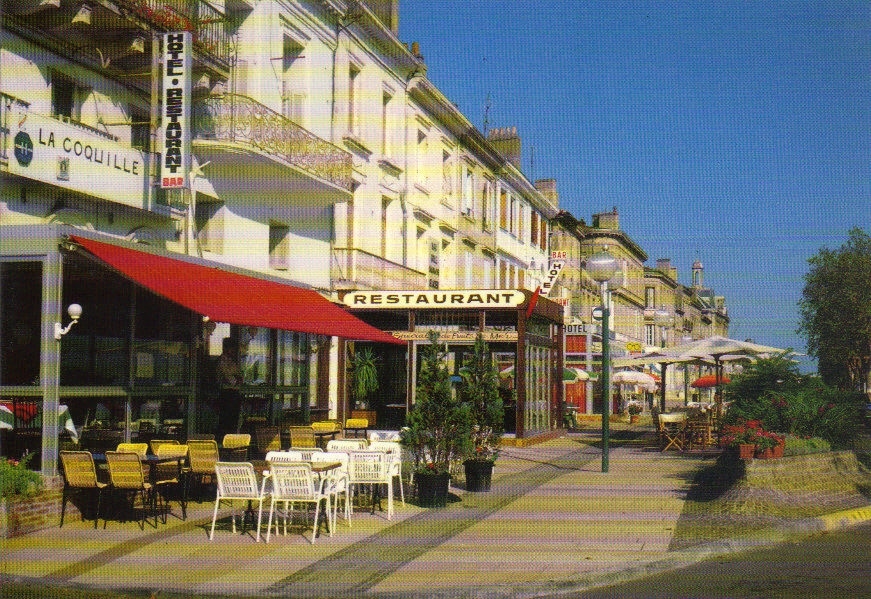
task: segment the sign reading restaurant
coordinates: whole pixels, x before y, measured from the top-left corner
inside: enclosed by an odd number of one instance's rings
[[[163,79],[163,95],[161,148],[161,187],[165,189],[174,189],[187,187],[187,180],[190,167],[191,144],[190,139],[191,87],[191,55],[192,37],[190,32],[170,32],[163,35],[164,70]]]
[[[432,290],[410,291],[359,291],[351,292],[344,296],[343,303],[350,308],[384,308],[389,309],[434,308],[454,309],[469,308],[506,308],[517,307],[523,304],[526,298],[522,291],[502,289],[492,290],[450,290],[444,291]]]

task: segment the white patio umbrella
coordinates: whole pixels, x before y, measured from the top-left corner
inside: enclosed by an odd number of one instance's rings
[[[611,382],[615,384],[641,385],[650,386],[656,386],[656,381],[650,374],[632,370],[614,372],[611,378]]]

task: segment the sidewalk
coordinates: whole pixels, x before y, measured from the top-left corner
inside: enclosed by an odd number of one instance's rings
[[[190,504],[186,522],[171,517],[168,524],[140,531],[136,523],[109,522],[106,530],[70,518],[62,529],[53,528],[6,541],[1,550],[0,574],[17,579],[40,579],[50,585],[115,589],[207,594],[270,597],[474,598],[523,597],[574,591],[695,562],[712,555],[778,539],[779,532],[751,539],[725,540],[670,552],[694,473],[715,459],[711,454],[658,452],[631,430],[615,430],[608,473],[600,473],[601,455],[592,435],[574,434],[530,447],[504,449],[495,468],[492,492],[472,493],[452,487],[457,500],[444,509],[424,509],[397,501],[394,519],[387,521],[384,512],[355,511],[351,529],[341,518],[334,538],[323,534],[313,546],[300,526],[268,543],[230,532],[227,518],[220,523],[213,542],[207,540],[213,503]],[[855,522],[871,518],[871,508],[843,516]],[[828,526],[839,526],[843,518],[834,517]]]

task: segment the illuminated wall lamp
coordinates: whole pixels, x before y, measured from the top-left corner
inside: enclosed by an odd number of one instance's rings
[[[66,327],[62,327],[61,323],[55,323],[54,336],[56,340],[60,341],[63,336],[67,334],[70,330],[78,321],[82,313],[82,307],[78,304],[74,303],[69,305],[68,310],[67,310],[71,320]]]

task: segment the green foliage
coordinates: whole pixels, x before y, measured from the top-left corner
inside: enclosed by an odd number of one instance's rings
[[[462,379],[460,390],[461,399],[469,406],[472,428],[472,438],[467,459],[480,459],[495,460],[503,430],[504,416],[503,405],[499,389],[498,371],[483,337],[480,332],[476,339],[470,361],[461,369]]]
[[[823,439],[816,437],[805,438],[792,435],[787,435],[785,444],[784,453],[785,456],[794,455],[800,455],[826,452],[831,451],[831,447],[830,443]]]
[[[351,360],[351,364],[353,376],[353,389],[356,405],[362,409],[368,407],[368,397],[379,389],[378,370],[378,358],[370,347],[362,347],[357,348]]]
[[[836,447],[850,447],[857,435],[862,422],[863,397],[859,394],[847,392],[832,388],[816,377],[801,377],[798,373],[796,367],[782,355],[766,359],[761,359],[747,367],[744,372],[734,377],[724,391],[727,399],[732,401],[726,416],[726,424],[732,424],[746,420],[758,420],[766,430],[806,437],[821,437]]]
[[[868,379],[871,367],[871,301],[871,237],[858,227],[850,230],[847,242],[837,252],[824,248],[808,260],[810,268],[804,277],[805,283],[799,305],[802,319],[798,331],[806,337],[808,353],[818,359],[819,372],[825,382],[843,390],[859,390]]]
[[[415,405],[408,415],[406,426],[401,432],[402,443],[413,453],[416,470],[439,473],[449,472],[451,463],[468,454],[471,434],[471,415],[469,406],[456,398],[452,392],[450,376],[446,366],[445,351],[439,341],[438,334],[433,332],[429,337],[430,344],[422,348],[423,359],[418,375]]]
[[[5,498],[16,496],[29,496],[37,493],[43,488],[43,479],[40,473],[29,469],[27,465],[34,454],[28,454],[19,461],[10,459],[0,459],[0,497]]]

